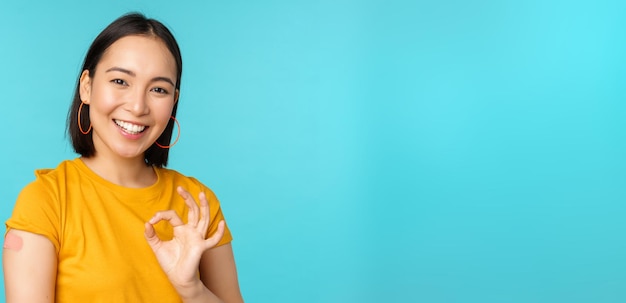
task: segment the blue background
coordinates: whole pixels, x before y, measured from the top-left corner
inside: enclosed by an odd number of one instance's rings
[[[218,194],[235,237],[234,246],[242,290],[247,302],[626,302],[625,184],[626,3],[622,1],[152,1],[0,1],[0,91],[4,129],[1,142],[0,217],[5,221],[21,188],[34,178],[33,169],[56,166],[61,160],[75,157],[64,133],[66,114],[83,57],[91,41],[107,24],[125,12],[138,10],[169,25],[182,47],[184,66],[179,116],[183,135],[171,155],[170,167],[200,179]]]

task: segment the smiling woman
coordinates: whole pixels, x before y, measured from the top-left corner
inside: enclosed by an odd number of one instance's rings
[[[82,73],[79,84],[80,96],[82,103],[89,105],[90,111],[89,119],[94,129],[92,137],[95,150],[99,153],[106,153],[118,161],[130,160],[136,163],[135,158],[144,159],[144,151],[150,147],[164,131],[169,121],[178,98],[178,90],[173,79],[177,79],[176,62],[161,39],[153,36],[131,35],[115,41],[103,55],[93,73],[86,69]],[[85,162],[93,167],[97,166],[97,162],[88,157]]]
[[[175,121],[182,70],[182,61],[177,43],[169,30],[159,22],[139,14],[130,14],[117,19],[102,32],[91,45],[84,62],[68,117],[68,129],[74,149],[82,157],[61,162],[56,169],[37,170],[37,179],[26,186],[19,195],[12,216],[7,222],[8,230],[4,244],[3,262],[7,302],[242,302],[231,244],[232,236],[225,223],[219,202],[211,190],[195,179],[165,168]]]

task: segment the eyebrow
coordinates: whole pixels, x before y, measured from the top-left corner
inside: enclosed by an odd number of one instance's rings
[[[115,71],[124,73],[134,77],[137,75],[134,72],[120,67],[113,67],[106,70],[107,74],[109,72]],[[160,77],[155,77],[151,79],[151,82],[164,81],[170,83],[171,85],[175,87],[174,83],[171,79],[167,77],[159,76]]]

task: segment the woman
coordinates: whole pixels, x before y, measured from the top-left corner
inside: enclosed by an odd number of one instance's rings
[[[18,197],[12,216],[8,221],[3,254],[6,297],[8,302],[242,302],[231,244],[232,237],[224,222],[219,203],[212,191],[196,180],[165,168],[176,116],[182,68],[181,55],[176,41],[167,28],[159,22],[139,14],[129,14],[121,17],[108,26],[93,42],[86,56],[68,117],[68,129],[74,149],[82,157],[60,163],[56,169],[36,170],[36,180],[24,188]]]

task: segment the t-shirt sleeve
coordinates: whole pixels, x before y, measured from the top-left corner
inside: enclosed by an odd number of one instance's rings
[[[16,229],[42,235],[49,239],[55,247],[57,252],[59,251],[59,236],[60,216],[59,205],[45,184],[40,178],[23,188],[18,197],[11,216],[6,222],[7,231],[11,229]]]
[[[229,229],[224,216],[222,210],[220,203],[213,191],[207,187],[201,184],[202,189],[204,192],[207,198],[209,206],[210,218],[209,225],[207,233],[207,238],[213,235],[217,231],[219,222],[224,220],[225,226],[224,234],[222,238],[216,246],[220,246],[229,243],[233,240],[232,235]]]

